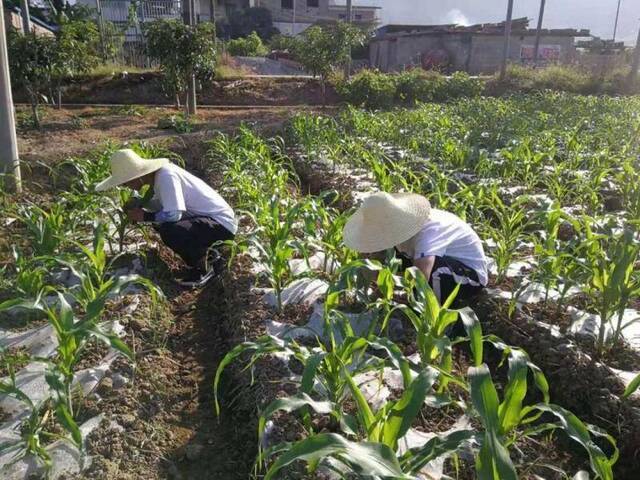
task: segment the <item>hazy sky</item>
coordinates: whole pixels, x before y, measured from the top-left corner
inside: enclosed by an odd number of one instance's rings
[[[370,4],[382,6],[382,23],[479,23],[503,20],[506,15],[507,0],[354,0],[354,4]],[[547,0],[544,28],[589,28],[595,35],[611,39],[615,18],[617,0]],[[618,38],[634,44],[640,25],[640,0],[622,0]],[[528,17],[533,20],[532,25],[536,23],[540,4],[539,0],[515,0],[514,17]]]

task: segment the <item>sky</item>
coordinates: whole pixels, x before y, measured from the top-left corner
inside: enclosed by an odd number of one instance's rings
[[[377,5],[382,7],[381,14],[382,24],[393,23],[427,24],[450,23],[470,24],[500,21],[506,17],[507,0],[354,0],[354,5]],[[592,34],[605,38],[612,38],[617,4],[617,0],[547,0],[544,24],[544,28],[586,28],[591,30]],[[640,25],[640,0],[622,0],[617,38],[631,44],[635,43]],[[535,27],[538,16],[540,0],[514,0],[514,18],[526,16],[533,20],[531,26]]]

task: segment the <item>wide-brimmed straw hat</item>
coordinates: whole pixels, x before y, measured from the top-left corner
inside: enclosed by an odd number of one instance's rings
[[[130,149],[123,149],[113,153],[110,159],[110,163],[112,175],[96,186],[96,191],[104,191],[156,171],[170,163],[168,159],[164,158],[152,159],[144,159]]]
[[[424,196],[408,193],[401,193],[391,194],[380,192],[371,195],[365,199],[362,205],[348,220],[343,231],[344,242],[348,247],[363,253],[370,253],[377,252],[391,248],[408,240],[419,232],[429,218],[431,209],[429,201]]]

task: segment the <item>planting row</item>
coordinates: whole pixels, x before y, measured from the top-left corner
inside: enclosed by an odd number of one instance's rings
[[[234,258],[250,256],[254,264],[263,301],[273,307],[272,318],[263,318],[267,335],[250,339],[232,350],[222,362],[215,380],[216,396],[224,395],[219,386],[229,365],[238,361],[260,371],[266,358],[282,363],[280,380],[287,395],[276,394],[262,405],[258,429],[259,450],[257,468],[266,470],[266,478],[305,476],[299,462],[305,462],[309,473],[338,475],[374,475],[384,478],[440,477],[445,474],[491,478],[515,478],[529,474],[552,475],[572,465],[537,466],[531,455],[532,438],[544,432],[563,431],[557,437],[570,438],[587,449],[577,455],[576,466],[589,464],[597,476],[613,479],[612,467],[617,458],[615,441],[600,428],[585,424],[562,407],[551,403],[547,378],[520,347],[507,345],[494,335],[483,335],[480,323],[471,309],[452,309],[453,297],[441,307],[418,270],[400,271],[400,263],[391,256],[384,262],[357,259],[355,253],[345,247],[340,234],[347,215],[331,205],[340,203],[334,191],[313,198],[295,195],[301,185],[280,139],[264,141],[245,129],[236,137],[220,136],[212,142],[212,159],[225,175],[225,192],[245,214],[241,238],[232,245]],[[287,315],[287,308],[306,307],[300,312]],[[465,326],[456,332],[448,328],[460,321]]]

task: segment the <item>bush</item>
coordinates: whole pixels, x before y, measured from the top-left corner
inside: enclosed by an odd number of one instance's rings
[[[233,56],[241,56],[254,57],[265,56],[269,51],[267,47],[263,43],[261,39],[255,31],[251,33],[251,34],[244,38],[233,39],[227,42],[227,52]]]
[[[373,109],[389,108],[393,106],[396,96],[397,85],[395,76],[383,74],[372,70],[363,70],[348,80],[339,81],[336,86],[338,92],[344,100],[353,105]]]
[[[570,66],[553,65],[543,68],[536,69],[529,67],[517,65],[509,65],[507,72],[507,78],[502,82],[496,77],[489,81],[489,91],[494,94],[513,92],[531,92],[547,90],[563,91],[580,94],[599,93],[603,86],[601,80],[596,78],[591,74],[576,67]]]
[[[415,69],[396,74],[387,74],[369,70],[363,70],[348,81],[339,81],[336,87],[340,95],[348,102],[355,105],[373,109],[380,108],[389,108],[396,103],[408,105],[414,105],[419,102],[445,101],[461,97],[472,97],[480,95],[483,91],[483,82],[477,79],[473,79],[465,73],[458,72],[448,78],[436,72]]]
[[[413,69],[397,74],[397,84],[396,99],[400,102],[410,105],[413,105],[419,102],[429,102],[434,100],[438,91],[442,90],[442,86],[446,81],[445,77],[434,71],[426,71],[419,69]]]
[[[293,52],[296,47],[297,38],[291,36],[278,34],[278,35],[273,36],[269,43],[271,50],[286,51]]]

